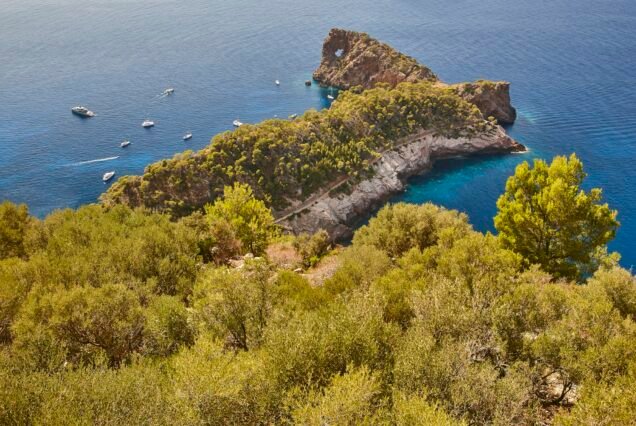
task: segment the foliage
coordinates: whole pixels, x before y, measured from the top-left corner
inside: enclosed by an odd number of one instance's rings
[[[272,289],[269,281],[270,273],[268,266],[261,261],[254,261],[241,271],[226,269],[217,269],[202,277],[195,287],[194,300],[194,306],[199,317],[205,328],[213,333],[218,339],[226,339],[230,346],[246,350],[258,345],[260,341],[269,316]]]
[[[350,246],[331,254],[335,270],[321,284],[259,256],[226,265],[228,257],[249,247],[265,247],[271,237],[249,223],[271,224],[270,211],[242,184],[228,189],[230,195],[207,210],[173,222],[167,216],[118,206],[108,210],[98,206],[56,212],[41,221],[27,217],[21,239],[24,254],[0,260],[0,424],[390,424],[403,425],[634,424],[634,393],[636,365],[636,278],[607,257],[600,263],[597,248],[587,264],[576,263],[576,280],[567,280],[563,267],[555,273],[502,241],[508,237],[474,232],[464,214],[431,205],[415,206],[400,204],[388,206],[356,233]],[[310,261],[326,250],[324,234],[299,239],[296,244]],[[288,236],[285,255],[299,259]],[[565,178],[555,180],[550,190],[558,194]],[[589,199],[589,193],[574,191],[576,200]],[[572,159],[559,168],[578,170]],[[592,203],[603,216],[610,210]]]
[[[223,199],[216,200],[214,204],[206,206],[206,217],[212,230],[215,241],[222,246],[221,250],[226,252],[236,250],[226,241],[232,241],[234,236],[240,241],[244,252],[248,252],[260,256],[266,248],[270,239],[275,235],[274,220],[271,212],[262,201],[255,199],[250,187],[236,183],[233,187],[225,186]]]
[[[312,235],[304,234],[297,236],[293,243],[294,247],[301,257],[303,266],[307,268],[311,267],[318,263],[322,257],[326,254],[331,246],[331,242],[328,233],[324,230],[320,230]]]
[[[358,369],[349,369],[345,374],[334,376],[330,384],[321,391],[310,394],[305,404],[295,409],[292,414],[295,424],[319,426],[326,424],[348,425],[377,424],[378,420],[378,412],[381,408],[383,402],[381,398],[381,382],[365,366]]]
[[[64,353],[64,359],[73,362],[85,362],[96,363],[100,356],[106,357],[109,366],[118,366],[130,357],[132,353],[141,349],[145,322],[139,301],[135,293],[121,285],[107,285],[96,289],[79,287],[42,295],[35,293],[31,295],[14,326],[16,349],[26,351],[32,358],[45,359],[48,354],[40,352],[42,348],[42,341],[55,342]]]
[[[89,285],[95,287],[110,283],[118,283],[142,292],[186,296],[190,293],[197,273],[198,263],[197,255],[198,251],[196,236],[193,231],[183,224],[170,222],[167,216],[131,210],[121,205],[107,211],[97,205],[89,205],[74,211],[69,209],[54,212],[36,226],[31,236],[30,265],[34,267],[35,282],[49,288],[66,288]]]
[[[26,251],[24,242],[26,233],[31,219],[28,214],[28,209],[26,205],[16,205],[7,201],[0,203],[0,259],[12,257],[25,257]]]
[[[463,233],[469,230],[470,226],[465,215],[457,212],[444,209],[429,203],[422,205],[399,203],[394,205],[389,205],[381,210],[378,215],[370,220],[368,225],[361,227],[355,235],[354,243],[358,245],[370,245],[385,252],[389,257],[399,257],[411,249],[416,248],[422,250],[437,243],[441,233]]]
[[[483,119],[477,107],[461,99],[452,88],[445,88],[430,82],[403,83],[394,88],[380,87],[360,93],[343,92],[330,108],[321,112],[309,111],[295,120],[268,120],[256,125],[245,125],[236,130],[216,135],[210,145],[198,153],[185,152],[147,167],[143,176],[121,177],[102,197],[102,202],[108,206],[120,203],[168,212],[176,216],[184,216],[202,207],[222,195],[225,187],[236,182],[248,184],[257,198],[264,200],[275,210],[281,210],[289,205],[290,200],[302,200],[329,183],[343,176],[354,178],[364,175],[379,153],[400,144],[403,138],[424,130],[451,138],[488,133],[494,128],[493,124]]]
[[[546,271],[557,277],[575,278],[580,279],[590,269],[594,269],[595,255],[614,237],[619,224],[616,218],[618,212],[610,210],[607,204],[601,204],[602,196],[601,190],[596,188],[586,192],[581,188],[585,175],[582,164],[574,154],[570,158],[556,157],[550,165],[542,160],[535,160],[533,169],[525,162],[516,168],[515,175],[508,179],[505,194],[501,196],[497,203],[499,211],[494,221],[503,245],[522,255],[529,264],[539,264]]]
[[[165,357],[177,352],[181,347],[193,345],[196,337],[196,329],[190,320],[188,310],[176,297],[161,295],[153,298],[150,302],[148,307],[145,311],[144,345],[143,352],[148,355],[152,355],[160,357]]]

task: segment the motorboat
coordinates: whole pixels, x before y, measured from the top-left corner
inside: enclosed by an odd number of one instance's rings
[[[163,94],[164,96],[168,96],[173,94],[175,90],[174,88],[166,88],[168,89],[164,90]]]
[[[298,114],[294,113],[295,114],[291,114],[288,118],[292,120],[297,118],[298,116]]]
[[[72,113],[79,116],[88,118],[96,116],[94,115],[96,114],[85,107],[81,106],[76,106],[71,109]]]
[[[120,144],[121,148],[124,148],[130,145],[132,143],[128,140],[125,140]]]
[[[233,121],[233,126],[236,127],[240,127],[245,123],[243,123],[237,119]]]
[[[144,128],[149,128],[154,127],[155,124],[154,121],[152,121],[147,119],[143,121],[142,126]]]
[[[183,137],[183,139],[184,141],[192,139],[193,135],[191,132],[186,133]]]
[[[278,86],[280,86],[280,81],[279,80],[275,80],[275,84]]]
[[[115,175],[115,171],[111,171],[106,173],[103,175],[103,182],[107,182],[111,180]]]
[[[332,101],[335,99],[333,95],[329,94],[328,96],[327,94],[327,98]]]

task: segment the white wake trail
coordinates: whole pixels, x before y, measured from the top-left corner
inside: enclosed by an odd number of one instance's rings
[[[115,156],[113,157],[109,157],[91,160],[78,162],[74,163],[71,163],[70,166],[77,166],[87,164],[109,161],[114,160],[119,158],[119,156]]]

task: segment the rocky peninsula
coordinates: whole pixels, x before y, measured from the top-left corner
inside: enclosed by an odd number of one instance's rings
[[[512,107],[509,92],[510,86],[509,82],[480,80],[470,83],[463,83],[448,85],[444,83],[427,67],[419,63],[413,58],[397,51],[388,45],[375,40],[365,33],[333,28],[323,43],[321,64],[313,75],[314,79],[324,86],[331,86],[343,89],[350,89],[356,86],[365,89],[375,87],[378,83],[388,84],[392,87],[403,82],[430,81],[442,86],[451,87],[458,95],[477,106],[485,117],[493,117],[501,124],[512,124],[516,118],[516,110]]]
[[[508,85],[504,83],[480,82],[451,86],[442,84],[429,69],[402,55],[359,33],[346,32],[348,42],[336,56],[344,61],[352,56],[351,50],[373,45],[380,62],[375,68],[379,73],[362,73],[363,80],[352,80],[351,90],[344,91],[328,110],[310,111],[294,120],[269,120],[215,136],[209,146],[196,153],[190,151],[148,166],[142,176],[122,176],[100,199],[105,205],[124,204],[168,213],[177,218],[200,209],[223,193],[223,187],[237,181],[249,184],[257,197],[267,201],[281,226],[294,233],[309,232],[326,229],[334,240],[348,236],[358,221],[405,187],[408,178],[426,172],[436,159],[465,155],[498,154],[522,151],[526,148],[509,138],[486,110],[502,115],[509,111]],[[334,43],[334,36],[343,30],[332,30],[323,49],[323,55],[342,45]],[[358,75],[352,70],[335,75]],[[327,70],[325,57],[320,69]]]

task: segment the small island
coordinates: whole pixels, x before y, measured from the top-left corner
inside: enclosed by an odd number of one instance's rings
[[[328,110],[308,112],[294,120],[268,120],[214,136],[209,146],[198,152],[187,151],[147,167],[142,176],[127,176],[118,180],[100,199],[106,205],[124,204],[133,207],[143,207],[180,217],[202,208],[222,194],[224,187],[235,182],[245,183],[274,211],[280,225],[295,233],[327,230],[332,239],[348,237],[359,219],[380,206],[392,195],[403,190],[409,177],[426,172],[436,159],[464,155],[505,153],[523,151],[524,147],[507,136],[490,110],[511,111],[507,83],[481,82],[451,86],[441,83],[428,68],[361,33],[332,30],[325,42],[322,64],[313,77],[321,83],[348,88]],[[359,66],[369,69],[369,62],[360,63],[358,53],[368,59],[375,51],[375,73],[359,71]],[[364,81],[346,81],[350,68],[353,74],[366,76]],[[488,112],[479,108],[488,105]]]

